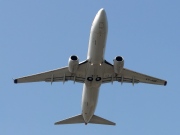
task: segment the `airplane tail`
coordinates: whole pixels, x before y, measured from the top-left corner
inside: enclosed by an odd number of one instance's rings
[[[55,125],[64,124],[72,124],[81,123],[85,123],[85,122],[82,115],[80,114],[81,115],[74,116],[63,120],[55,123]],[[114,125],[115,125],[115,123],[100,117],[95,115],[93,115],[91,119],[88,123],[97,124]]]

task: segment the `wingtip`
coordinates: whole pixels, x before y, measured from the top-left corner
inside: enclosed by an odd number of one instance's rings
[[[61,125],[57,122],[55,122],[54,125]]]
[[[116,123],[112,122],[111,126],[112,124],[112,126],[116,126]]]
[[[164,84],[165,87],[167,85],[167,81],[165,81]]]
[[[18,82],[17,78],[16,80],[15,78],[14,83],[17,84]]]

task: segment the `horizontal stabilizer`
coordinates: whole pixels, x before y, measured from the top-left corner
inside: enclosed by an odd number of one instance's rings
[[[89,122],[89,123],[98,124],[112,125],[116,125],[116,123],[110,121],[95,115],[93,115],[90,121]]]
[[[81,115],[74,116],[60,121],[55,123],[55,125],[64,124],[72,124],[83,123],[88,124],[86,123],[85,122],[82,115],[80,114]],[[100,117],[95,115],[94,114],[88,123],[97,124],[114,125],[115,125],[115,123]]]
[[[85,123],[82,115],[76,115],[78,116],[74,116],[70,118],[65,119],[61,121],[55,123],[55,125],[64,124],[70,124],[81,123]]]

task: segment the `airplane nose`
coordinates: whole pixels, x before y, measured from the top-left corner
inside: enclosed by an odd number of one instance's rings
[[[100,16],[104,18],[105,16],[106,18],[106,13],[104,9],[103,8],[99,10],[99,12]]]
[[[98,12],[97,17],[98,22],[107,22],[107,18],[106,14],[105,9],[101,8]]]
[[[102,7],[99,11],[102,13],[105,13],[105,9],[103,8]]]
[[[107,32],[108,23],[107,20],[106,12],[104,8],[101,8],[97,13],[92,24],[91,31],[99,31],[99,27],[101,31],[101,32],[105,32],[106,31]]]

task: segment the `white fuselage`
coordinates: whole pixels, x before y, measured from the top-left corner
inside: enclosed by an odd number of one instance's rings
[[[106,14],[104,9],[100,9],[96,15],[92,24],[90,34],[88,52],[87,56],[88,64],[87,68],[86,79],[83,87],[82,100],[82,114],[86,124],[87,123],[88,123],[93,115],[94,114],[98,99],[99,88],[100,88],[102,80],[101,79],[103,75],[103,68],[102,70],[104,59],[104,55],[106,43],[106,39],[108,31],[108,26]]]

